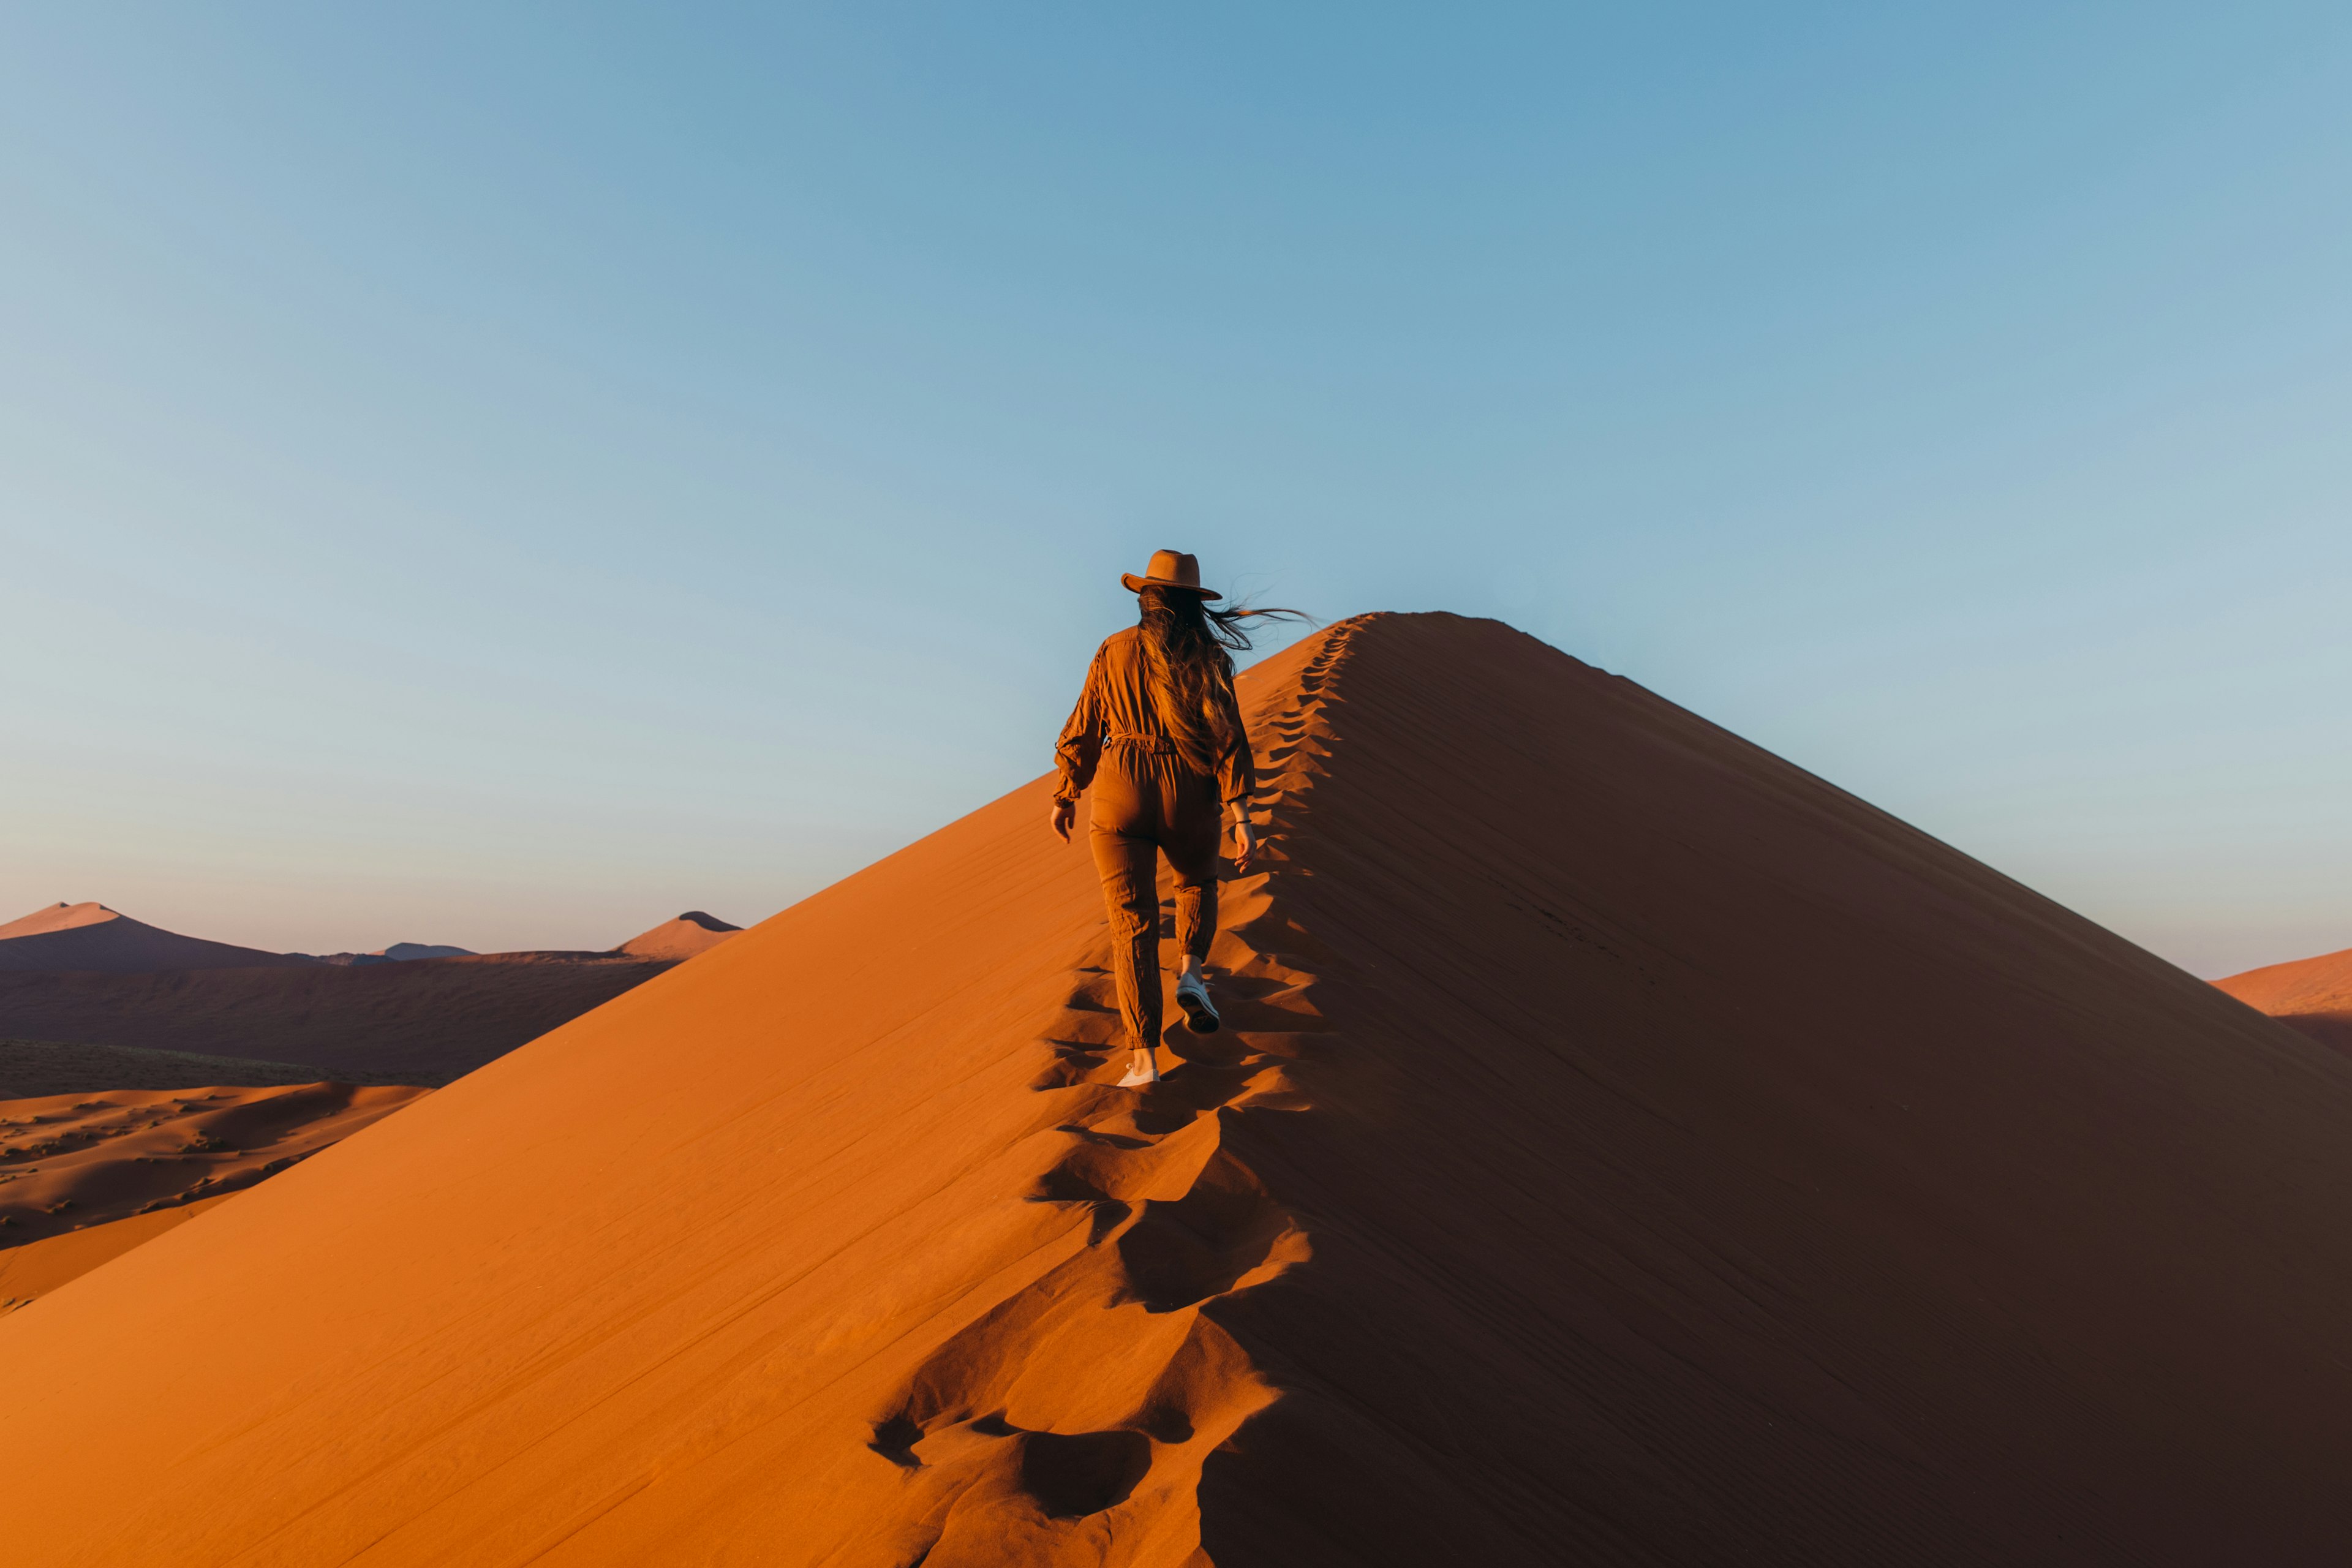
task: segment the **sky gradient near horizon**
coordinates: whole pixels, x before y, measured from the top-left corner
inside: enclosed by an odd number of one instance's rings
[[[747,924],[1038,773],[1095,640],[1132,614],[1115,578],[1160,543],[1198,551],[1213,581],[1334,618],[1374,607],[1496,616],[1698,710],[2203,975],[2352,944],[2352,11],[2322,5],[961,7],[234,4],[14,8],[0,24],[0,611],[16,658],[0,769],[0,918],[88,898],[190,934],[281,949],[602,947],[689,907]]]

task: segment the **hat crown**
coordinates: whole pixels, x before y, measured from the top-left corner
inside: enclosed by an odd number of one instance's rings
[[[1170,550],[1160,550],[1154,552],[1144,575],[1122,574],[1121,582],[1129,591],[1140,593],[1148,586],[1192,594],[1204,601],[1219,599],[1221,595],[1202,586],[1197,558],[1189,553]]]
[[[1147,580],[1195,589],[1200,586],[1200,575],[1197,559],[1193,554],[1163,549],[1154,552],[1144,574]]]

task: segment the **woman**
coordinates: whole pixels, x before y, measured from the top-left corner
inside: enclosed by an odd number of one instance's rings
[[[1247,870],[1257,847],[1248,805],[1255,787],[1254,763],[1235,697],[1231,653],[1252,646],[1243,622],[1258,616],[1305,619],[1295,611],[1209,608],[1221,595],[1202,589],[1194,555],[1164,550],[1155,552],[1145,575],[1123,574],[1123,584],[1139,596],[1139,624],[1106,638],[1093,658],[1081,696],[1056,745],[1059,777],[1049,821],[1066,844],[1075,821],[1076,797],[1092,784],[1091,839],[1109,918],[1120,1010],[1135,1055],[1121,1088],[1157,1082],[1161,1010],[1156,862],[1164,852],[1177,882],[1177,935],[1183,948],[1175,996],[1194,1032],[1214,1032],[1220,1022],[1201,972],[1216,924],[1216,868],[1221,805],[1234,824],[1236,870]]]

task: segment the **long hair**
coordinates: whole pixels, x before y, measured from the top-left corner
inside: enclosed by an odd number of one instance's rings
[[[1212,607],[1195,593],[1147,585],[1139,591],[1139,626],[1150,693],[1164,729],[1187,764],[1199,773],[1213,773],[1231,742],[1237,719],[1224,695],[1234,670],[1232,653],[1252,647],[1250,620],[1265,618],[1304,621],[1309,618],[1297,610],[1255,607],[1244,603],[1226,609]]]

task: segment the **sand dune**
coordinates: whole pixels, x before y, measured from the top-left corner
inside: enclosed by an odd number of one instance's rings
[[[230,1194],[119,1219],[0,1250],[0,1315],[19,1309],[131,1249],[207,1212],[235,1194]]]
[[[664,972],[668,962],[618,954],[522,952],[349,967],[321,963],[289,969],[215,969],[137,973],[0,973],[0,1037],[70,1041],[276,1061],[301,1067],[309,1077],[441,1085]]]
[[[131,919],[95,902],[54,905],[0,927],[0,970],[58,970],[119,973],[169,970],[309,967],[314,961],[300,955],[270,952],[178,935]]]
[[[2352,1055],[2352,949],[2311,958],[2260,968],[2214,982],[2220,989],[2336,1050]]]
[[[272,1176],[428,1091],[417,1088],[316,1083],[263,1088],[223,1087],[172,1091],[135,1090],[0,1101],[0,1247],[13,1247],[242,1190]]]
[[[0,1314],[16,1310],[212,1208],[415,1100],[424,1089],[309,1083],[291,1088],[200,1087],[172,1093],[114,1092],[20,1098],[0,1101]]]
[[[643,958],[681,961],[716,946],[742,930],[698,910],[690,910],[637,935],[614,951]]]
[[[11,940],[26,936],[47,935],[98,925],[119,925],[122,919],[117,912],[97,902],[68,903],[61,900],[17,920],[0,924],[0,940]]]
[[[1216,952],[1231,1022],[1151,1091],[1117,1090],[1098,890],[1087,855],[1043,833],[1044,784],[1020,790],[0,1322],[11,1552],[42,1563],[1060,1564],[2326,1563],[2347,1555],[2340,1477],[2352,1458],[2352,1369],[2337,1354],[2352,1287],[2352,1065],[1941,845],[1665,702],[1496,625],[1433,615],[1348,621],[1245,676],[1243,697],[1268,767],[1269,869],[1233,882]]]
[[[308,1066],[218,1056],[109,1046],[0,1038],[0,1100],[89,1093],[115,1089],[178,1089],[221,1086],[256,1087],[317,1082],[319,1070]]]

